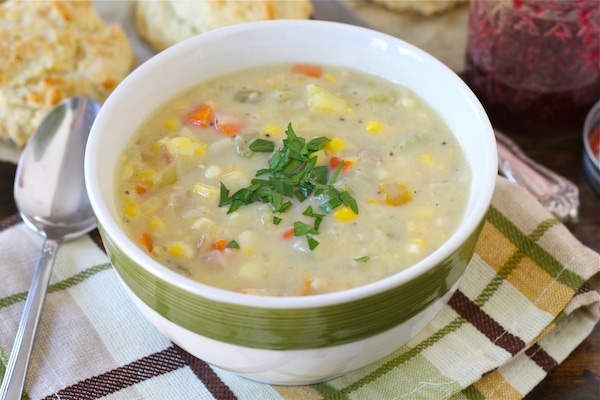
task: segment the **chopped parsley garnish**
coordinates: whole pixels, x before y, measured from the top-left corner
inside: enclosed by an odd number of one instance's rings
[[[301,236],[309,234],[319,234],[317,233],[319,232],[309,225],[305,224],[305,223],[300,221],[296,221],[295,223],[294,221],[294,228],[295,236]]]
[[[361,257],[354,259],[354,261],[359,262],[364,262],[362,263],[369,261],[370,257],[368,256],[365,256]]]
[[[265,139],[255,139],[248,147],[254,152],[273,152],[268,161],[268,167],[257,171],[249,186],[241,189],[230,195],[229,189],[221,182],[219,207],[229,206],[227,213],[232,213],[242,206],[256,202],[260,202],[272,205],[274,213],[283,213],[291,207],[294,198],[302,202],[311,196],[322,196],[325,200],[320,204],[320,208],[327,214],[332,212],[338,206],[345,205],[358,215],[358,207],[356,201],[348,192],[339,190],[333,186],[343,165],[341,161],[329,180],[327,166],[317,166],[317,156],[313,154],[322,150],[325,143],[331,139],[320,137],[313,139],[308,142],[303,138],[296,135],[290,122],[286,131],[286,137],[283,141],[283,146],[275,151],[275,143]],[[310,251],[320,244],[311,236],[317,234],[321,222],[325,214],[315,213],[309,206],[302,214],[314,219],[313,227],[298,220],[294,224],[295,236],[306,236]],[[276,226],[283,220],[279,217],[273,216],[273,222]]]
[[[227,248],[238,249],[240,248],[239,244],[234,240],[231,240],[225,247]]]
[[[267,152],[269,153],[274,151],[274,142],[273,142],[269,140],[261,139],[256,139],[249,145],[249,149],[253,151],[254,152]]]

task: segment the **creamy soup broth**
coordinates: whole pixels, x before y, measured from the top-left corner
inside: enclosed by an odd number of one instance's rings
[[[195,280],[221,288],[256,295],[291,296],[327,293],[361,286],[395,274],[421,260],[445,242],[463,218],[470,184],[470,171],[460,146],[442,119],[410,89],[371,74],[343,68],[300,64],[262,66],[227,74],[196,85],[155,111],[122,155],[118,169],[117,200],[124,228],[133,240],[162,264]],[[276,152],[285,150],[285,138],[289,145],[322,137],[306,158],[316,158],[316,164],[302,167],[320,177],[326,172],[325,190],[316,190],[306,199],[276,195],[274,202],[254,200],[234,210],[232,197],[239,189],[250,189],[254,178],[273,182],[260,190],[269,191],[281,184],[268,164]],[[287,136],[291,127],[297,138]]]

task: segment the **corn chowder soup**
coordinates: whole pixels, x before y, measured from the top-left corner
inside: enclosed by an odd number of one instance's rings
[[[459,145],[441,118],[411,90],[376,76],[339,67],[297,64],[262,66],[232,73],[199,84],[158,109],[141,128],[135,140],[122,155],[118,169],[117,200],[126,232],[156,260],[180,273],[208,285],[254,295],[301,296],[340,291],[380,280],[413,265],[441,245],[458,226],[465,210],[471,173]]]

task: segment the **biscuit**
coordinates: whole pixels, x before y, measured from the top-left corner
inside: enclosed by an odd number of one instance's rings
[[[461,4],[465,4],[470,0],[369,0],[372,2],[387,8],[390,10],[398,12],[411,12],[425,16],[431,16],[443,13],[456,7]]]
[[[175,0],[155,1],[138,1],[136,5],[136,26],[141,37],[148,41],[156,50],[160,51],[174,44],[201,33],[231,25],[247,22],[277,19],[308,19],[311,15],[313,9],[312,4],[309,0],[296,0],[278,1],[250,0],[244,1],[232,0],[188,1]]]
[[[131,70],[136,57],[122,28],[116,25],[106,26],[96,12],[91,1],[31,1],[9,0],[0,3],[0,139],[11,142],[18,148],[22,147],[52,107],[65,98],[71,96],[88,96],[102,103],[117,85]]]

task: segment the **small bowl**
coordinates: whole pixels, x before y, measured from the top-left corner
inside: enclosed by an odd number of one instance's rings
[[[592,108],[589,112],[584,122],[583,137],[584,150],[583,159],[583,168],[590,184],[596,193],[600,196],[600,100]]]
[[[163,51],[139,67],[119,85],[103,106],[91,131],[86,152],[85,173],[90,198],[105,246],[126,292],[143,315],[172,341],[193,355],[213,365],[254,380],[283,385],[306,384],[326,380],[367,365],[389,354],[403,345],[431,321],[454,292],[470,259],[492,197],[497,171],[497,154],[492,127],[479,101],[456,74],[430,55],[401,40],[369,29],[323,21],[284,21],[280,20],[237,25],[197,36]],[[240,68],[282,62],[303,62],[351,67],[384,77],[413,89],[445,120],[463,148],[472,171],[472,181],[466,212],[459,228],[441,247],[420,262],[390,277],[361,287],[334,293],[301,297],[251,296],[211,287],[189,279],[158,263],[135,244],[122,229],[115,201],[115,171],[120,154],[152,112],[179,93],[200,81]]]

